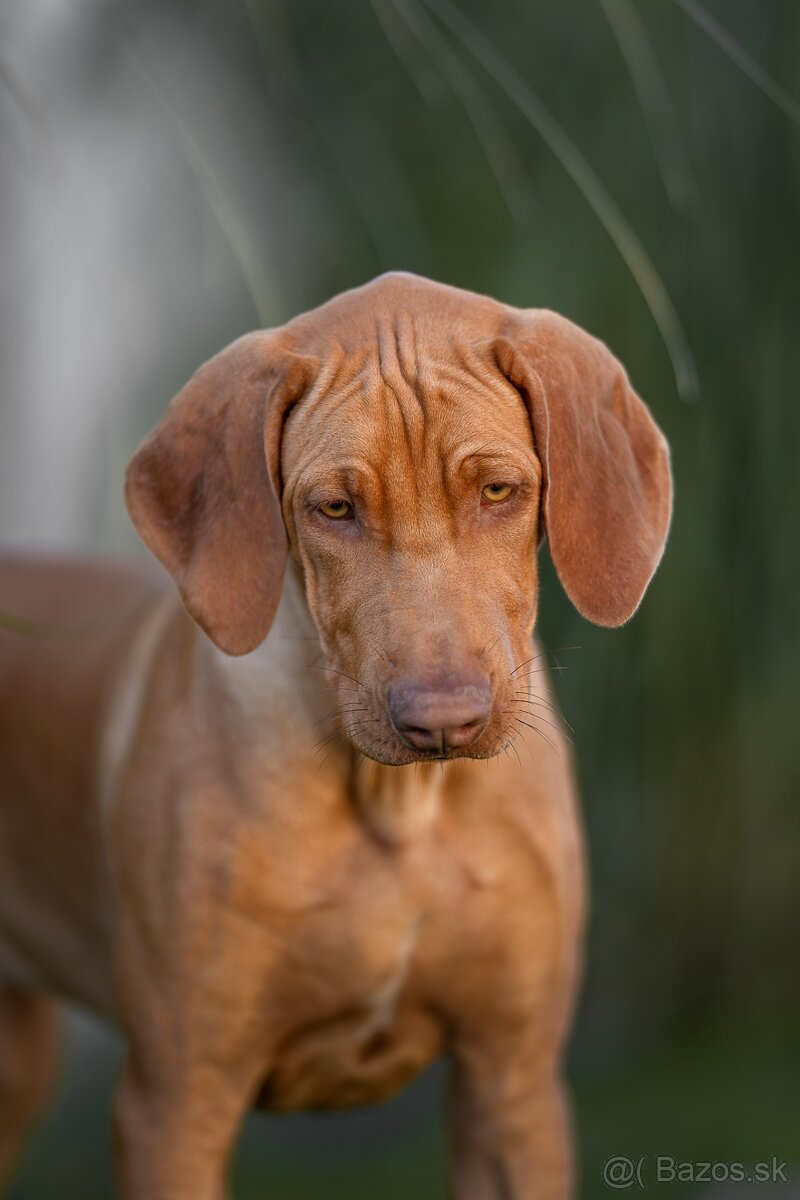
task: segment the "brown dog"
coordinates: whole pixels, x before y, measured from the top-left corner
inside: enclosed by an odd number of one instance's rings
[[[550,311],[522,311],[410,275],[390,273],[274,330],[245,336],[197,371],[129,465],[126,499],[140,535],[174,578],[183,597],[119,568],[10,560],[0,574],[0,605],[45,624],[37,638],[0,634],[0,1160],[8,1160],[44,1090],[50,1043],[46,989],[78,1000],[120,1023],[129,1049],[116,1107],[120,1194],[127,1200],[221,1200],[228,1157],[244,1114],[255,1102],[278,1110],[359,1105],[388,1097],[444,1052],[452,1056],[452,1193],[460,1200],[540,1200],[570,1193],[567,1115],[559,1081],[559,1058],[575,992],[582,922],[582,854],[570,763],[532,636],[537,604],[537,545],[545,535],[561,581],[579,611],[597,624],[618,625],[633,614],[662,554],[670,516],[671,482],[666,442],[607,348]]]

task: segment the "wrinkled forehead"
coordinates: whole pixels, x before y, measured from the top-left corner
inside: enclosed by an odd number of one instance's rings
[[[408,478],[408,470],[434,481],[443,469],[477,454],[488,462],[517,459],[521,470],[535,463],[530,422],[522,398],[499,372],[479,363],[459,361],[454,357],[425,359],[410,366],[399,361],[389,365],[381,356],[366,349],[341,360],[322,374],[287,419],[282,448],[282,472],[285,481],[301,479],[355,463],[366,464],[386,477]]]

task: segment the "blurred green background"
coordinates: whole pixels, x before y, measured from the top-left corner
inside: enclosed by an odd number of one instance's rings
[[[196,365],[240,332],[280,321],[388,268],[405,268],[521,305],[555,307],[610,343],[673,445],[677,503],[668,553],[636,619],[620,632],[597,631],[576,616],[545,562],[540,629],[562,671],[555,685],[576,735],[594,882],[586,983],[570,1057],[585,1197],[608,1195],[600,1170],[609,1155],[670,1155],[685,1159],[788,1160],[800,1195],[800,778],[798,763],[800,432],[800,6],[793,0],[679,0],[501,0],[490,6],[467,0],[7,0],[0,13],[0,537],[4,543],[140,553],[120,500],[124,461]],[[253,1118],[236,1162],[237,1199],[443,1198],[445,1190],[439,1105],[443,1071],[436,1070],[388,1108],[331,1120]],[[71,1016],[63,1084],[24,1161],[12,1200],[88,1200],[109,1195],[108,1102],[120,1050],[113,1036],[82,1017]],[[661,1186],[663,1194],[709,1194],[710,1186]],[[742,1185],[719,1195],[762,1195]]]

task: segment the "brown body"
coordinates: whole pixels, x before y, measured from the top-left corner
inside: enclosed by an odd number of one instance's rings
[[[456,1200],[528,1200],[569,1195],[571,1169],[558,1063],[575,993],[583,908],[583,866],[570,760],[534,641],[537,544],[546,532],[562,581],[578,607],[596,621],[619,624],[635,607],[660,555],[669,516],[669,473],[663,440],[606,348],[551,314],[521,314],[486,299],[406,276],[387,276],[275,331],[243,339],[198,372],[131,464],[127,499],[139,531],[175,578],[190,617],[173,588],[117,568],[7,560],[0,571],[0,607],[42,623],[36,637],[0,631],[0,986],[0,1171],[42,1090],[48,1041],[40,988],[77,999],[120,1023],[129,1047],[116,1113],[120,1191],[125,1200],[221,1200],[227,1159],[245,1111],[255,1103],[281,1110],[366,1104],[389,1097],[440,1054],[452,1055],[452,1179]]]

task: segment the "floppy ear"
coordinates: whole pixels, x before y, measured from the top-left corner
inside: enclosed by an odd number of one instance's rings
[[[249,652],[261,643],[270,628],[280,595],[288,545],[280,507],[280,441],[284,417],[307,385],[311,362],[290,353],[275,332],[257,332],[242,337],[201,367],[170,404],[162,420],[131,460],[126,475],[126,501],[132,520],[145,543],[173,576],[189,613],[220,648],[233,656]]]
[[[671,517],[672,487],[668,444],[644,404],[631,387],[624,369],[604,344],[564,318],[544,309],[521,313],[516,330],[495,344],[500,369],[524,396],[532,420],[535,446],[544,470],[543,519],[553,561],[565,591],[581,614],[600,626],[618,626],[634,613],[662,556]]]

